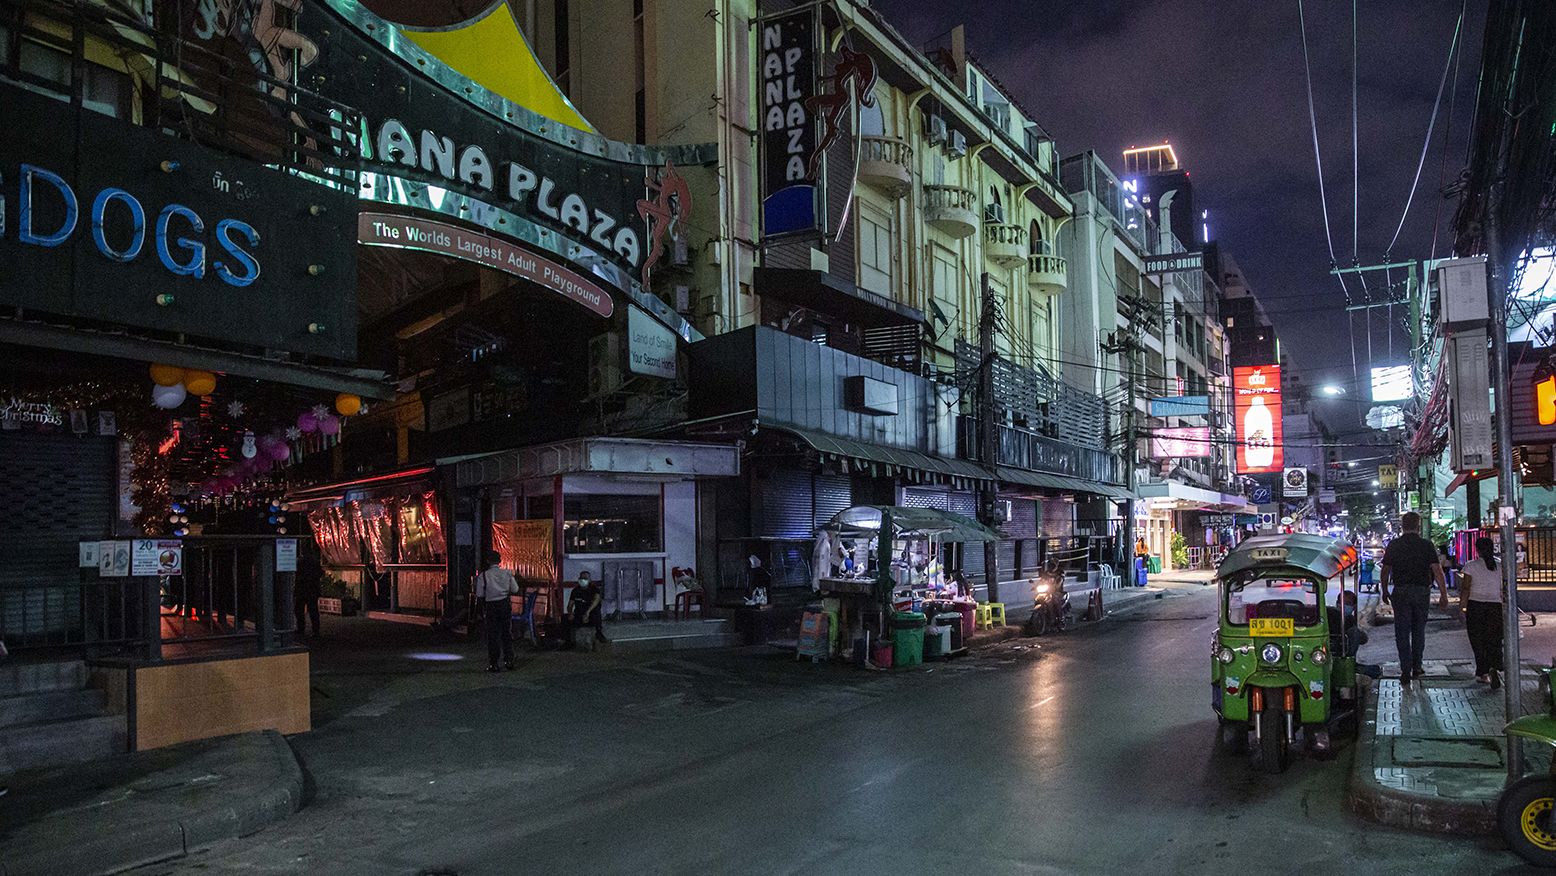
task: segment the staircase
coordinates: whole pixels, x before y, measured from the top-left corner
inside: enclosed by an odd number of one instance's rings
[[[80,661],[0,664],[0,776],[15,771],[86,761],[126,751],[126,716],[109,713],[105,691],[88,686],[88,668]]]

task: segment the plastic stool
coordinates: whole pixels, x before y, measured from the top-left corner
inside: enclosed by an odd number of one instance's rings
[[[997,624],[1001,626],[1006,626],[1005,608],[1004,603],[978,603],[976,607],[976,627],[981,628],[991,627]]]

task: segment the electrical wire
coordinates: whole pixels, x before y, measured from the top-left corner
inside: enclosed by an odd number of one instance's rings
[[[1327,205],[1327,201],[1316,120],[1316,112],[1313,95],[1309,50],[1305,26],[1305,16],[1302,0],[1297,0],[1307,99],[1310,121],[1325,237],[1332,269],[1338,266],[1334,249]],[[1348,306],[1350,302],[1350,293],[1343,276],[1337,274],[1342,289],[1345,293]]]
[[[1464,16],[1462,12],[1456,21],[1429,122],[1411,188],[1403,211],[1393,236],[1385,253],[1385,262],[1391,261],[1392,250],[1400,235],[1411,208],[1430,145],[1441,100],[1456,53]]]

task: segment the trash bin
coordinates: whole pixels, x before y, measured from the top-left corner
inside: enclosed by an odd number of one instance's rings
[[[947,626],[949,630],[949,641],[947,654],[958,652],[963,648],[965,639],[963,632],[962,614],[954,608],[936,615],[935,624]]]
[[[923,655],[924,659],[937,658],[942,658],[948,655],[951,649],[951,627],[946,625],[932,624],[925,628]],[[960,620],[959,613],[956,620],[959,626]]]
[[[1135,569],[1135,586],[1144,588],[1147,584],[1148,562],[1144,557],[1136,558]]]
[[[921,664],[923,660],[924,642],[924,631],[928,620],[920,612],[898,612],[893,615],[892,624],[893,666],[904,666]]]
[[[957,611],[962,615],[961,634],[963,642],[971,638],[976,628],[976,602],[971,600],[963,600],[956,603]]]

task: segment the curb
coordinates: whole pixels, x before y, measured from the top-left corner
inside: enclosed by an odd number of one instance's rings
[[[1378,746],[1376,731],[1377,701],[1373,684],[1368,684],[1364,695],[1367,699],[1356,742],[1356,752],[1346,790],[1346,804],[1352,813],[1376,823],[1420,831],[1464,835],[1498,835],[1495,801],[1455,800],[1403,791],[1384,786],[1375,780]]]
[[[153,820],[137,825],[133,831],[107,830],[92,838],[63,847],[56,844],[0,862],[0,876],[48,876],[52,874],[112,874],[160,862],[182,858],[224,840],[247,836],[298,811],[303,804],[305,787],[302,769],[292,748],[281,734],[269,729],[261,733],[273,759],[276,775],[268,784],[231,805],[205,806],[188,816]]]

